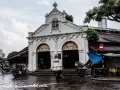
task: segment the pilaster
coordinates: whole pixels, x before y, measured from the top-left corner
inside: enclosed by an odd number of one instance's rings
[[[84,63],[85,63],[85,55],[83,50],[79,50],[78,53],[79,51],[79,62]]]
[[[33,71],[33,65],[32,62],[33,64],[32,60],[33,62],[32,57],[32,45],[33,44],[29,43],[28,50],[29,51],[28,54],[28,69],[29,71]]]

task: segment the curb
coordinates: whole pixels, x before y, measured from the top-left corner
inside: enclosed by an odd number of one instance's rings
[[[105,77],[101,78],[102,77],[98,78],[91,78],[91,80],[100,81],[107,81],[116,82],[120,82],[120,78],[111,78],[113,77],[109,78],[103,78]]]

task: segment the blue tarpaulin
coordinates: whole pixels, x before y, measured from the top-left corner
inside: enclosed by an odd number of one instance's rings
[[[102,55],[98,55],[92,52],[88,52],[90,53],[87,53],[89,57],[89,58],[93,63],[94,64],[98,64],[103,58],[103,56]]]

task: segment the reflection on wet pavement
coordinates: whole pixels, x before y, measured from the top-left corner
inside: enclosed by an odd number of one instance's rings
[[[102,82],[98,81],[100,82],[90,80],[89,78],[77,77],[70,76],[66,76],[64,80],[63,80],[58,83],[57,84],[54,76],[34,76],[30,75],[26,76],[20,76],[13,78],[15,77],[11,74],[7,74],[9,75],[0,76],[0,88],[1,86],[0,90],[120,90],[120,83],[112,82]]]

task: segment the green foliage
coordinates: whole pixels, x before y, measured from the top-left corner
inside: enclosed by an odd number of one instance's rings
[[[120,22],[120,0],[100,0],[99,2],[100,6],[96,7],[92,7],[94,8],[92,9],[87,12],[86,13],[86,17],[84,19],[84,23],[90,23],[91,20],[100,21],[101,21],[103,17],[104,17],[112,21]]]
[[[7,57],[8,58],[9,58],[17,54],[19,52],[16,51],[12,51],[14,52],[9,53]]]
[[[116,6],[120,6],[120,0],[116,0],[115,5]]]
[[[94,42],[98,40],[99,38],[98,32],[94,29],[89,28],[86,32],[87,36],[87,40],[90,41]]]
[[[66,20],[73,22],[73,16],[71,15],[67,15],[65,16]]]

